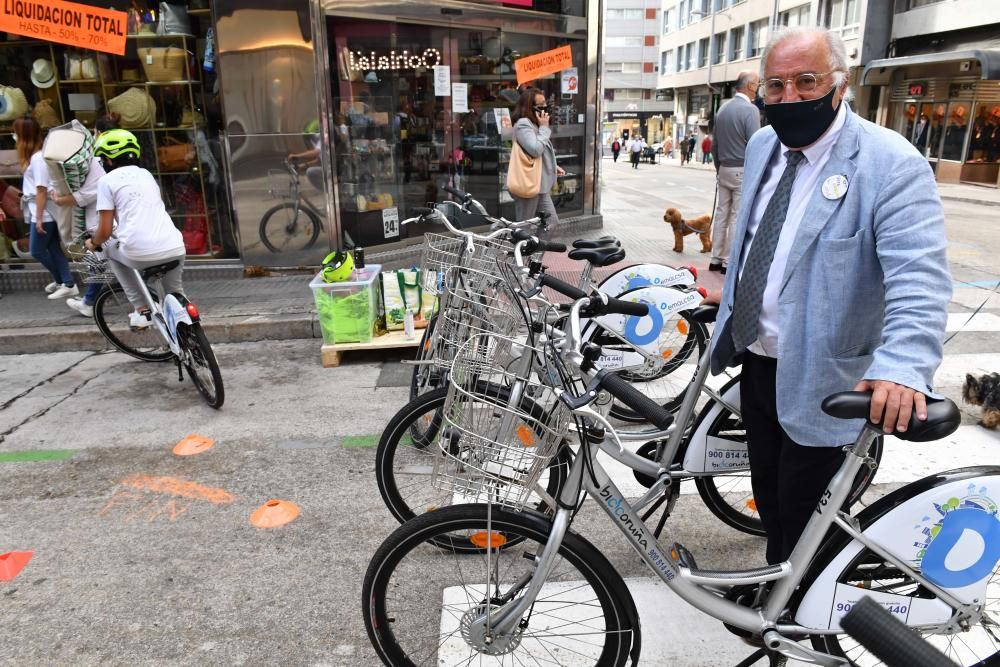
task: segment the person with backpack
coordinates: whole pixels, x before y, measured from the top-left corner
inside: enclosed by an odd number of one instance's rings
[[[617,162],[621,149],[621,142],[616,136],[611,146],[613,157],[613,161]]]

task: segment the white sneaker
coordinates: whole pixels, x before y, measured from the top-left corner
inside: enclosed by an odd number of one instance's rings
[[[60,287],[60,283],[56,282],[52,282],[46,285],[44,289],[46,293],[50,294]]]
[[[79,288],[75,285],[68,287],[64,285],[60,285],[56,290],[49,294],[48,299],[53,300],[69,297],[74,297],[79,295]]]
[[[93,306],[85,304],[82,298],[74,298],[76,297],[67,299],[66,303],[68,307],[78,312],[85,317],[93,317]]]
[[[133,311],[129,316],[129,326],[134,329],[143,329],[148,327],[151,325],[151,321],[149,313],[141,313]]]

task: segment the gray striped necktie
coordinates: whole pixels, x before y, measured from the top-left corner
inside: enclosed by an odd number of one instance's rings
[[[789,151],[786,156],[786,166],[767,206],[752,241],[749,253],[736,288],[731,330],[736,352],[740,353],[758,338],[758,327],[763,297],[770,268],[782,227],[787,214],[790,196],[798,165],[804,158],[802,151]]]

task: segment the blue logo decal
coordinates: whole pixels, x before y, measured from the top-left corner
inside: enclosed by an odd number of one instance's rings
[[[1000,521],[997,517],[979,509],[965,508],[948,512],[941,523],[939,531],[926,549],[921,562],[921,568],[925,576],[933,582],[945,588],[958,588],[970,585],[987,577],[1000,559]],[[983,552],[976,562],[960,570],[952,570],[947,567],[945,562],[948,556],[959,543],[966,530],[977,533],[982,539],[984,544]]]
[[[656,341],[658,338],[664,323],[663,317],[655,307],[648,310],[648,317],[652,321],[652,325],[647,333],[643,334],[638,333],[639,323],[645,318],[637,316],[629,316],[625,323],[624,332],[624,336],[627,341],[637,346],[642,346]]]
[[[646,277],[640,274],[636,274],[636,275],[630,278],[626,287],[627,291],[635,288],[647,286],[651,284],[651,281]]]

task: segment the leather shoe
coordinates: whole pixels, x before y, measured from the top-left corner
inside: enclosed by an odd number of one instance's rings
[[[724,266],[720,263],[710,263],[707,270],[716,272],[720,271],[724,271]]]
[[[719,269],[722,275],[726,275],[727,273],[727,267],[723,265],[720,269]]]

